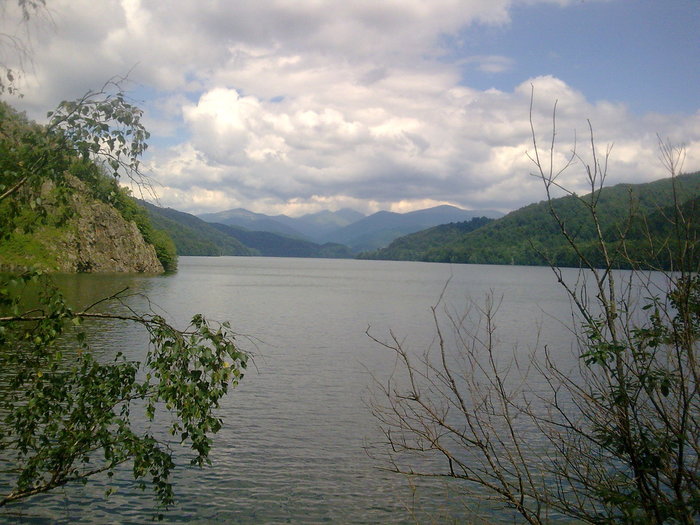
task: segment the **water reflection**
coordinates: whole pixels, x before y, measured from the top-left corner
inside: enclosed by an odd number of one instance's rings
[[[280,523],[285,522],[412,523],[409,507],[426,520],[451,514],[465,521],[471,516],[455,495],[445,497],[447,488],[436,482],[413,495],[404,478],[378,470],[376,462],[366,454],[365,447],[382,439],[366,404],[373,375],[385,379],[395,367],[394,356],[364,335],[368,327],[381,339],[393,330],[418,356],[435,341],[431,310],[449,280],[443,304],[459,314],[469,299],[479,302],[492,290],[496,297],[504,296],[496,319],[504,361],[515,355],[523,359],[539,344],[547,344],[559,355],[575,364],[571,335],[559,321],[566,321],[569,303],[547,268],[509,267],[335,260],[182,257],[177,275],[150,277],[131,275],[68,275],[56,277],[69,302],[78,310],[128,287],[128,306],[140,311],[152,308],[183,329],[197,311],[213,319],[230,320],[234,329],[256,337],[256,348],[240,337],[241,345],[256,353],[255,365],[236,389],[222,401],[220,412],[226,427],[216,436],[210,469],[177,468],[175,489],[180,504],[165,517],[168,522]],[[118,493],[106,500],[102,491],[111,483],[106,479],[37,499],[15,508],[26,516],[25,522],[45,520],[72,522],[142,522],[151,519],[152,499],[133,487],[125,471],[113,483]],[[148,342],[144,332],[135,326],[92,321],[86,324],[94,350],[105,360],[122,350],[129,358],[142,359]],[[98,307],[119,312],[125,305],[104,302]],[[0,520],[12,521],[17,517],[0,513]]]

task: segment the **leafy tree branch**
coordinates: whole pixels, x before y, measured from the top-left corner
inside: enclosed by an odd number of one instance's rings
[[[0,403],[4,427],[0,434],[0,451],[13,457],[16,484],[10,493],[0,496],[0,506],[103,472],[113,473],[118,466],[131,461],[134,478],[144,486],[147,478],[159,504],[166,507],[174,502],[170,476],[174,463],[170,442],[148,430],[134,431],[131,413],[138,407],[146,421],[152,421],[166,410],[173,416],[167,430],[175,443],[187,445],[193,451],[192,464],[201,466],[208,463],[212,436],[224,423],[214,413],[220,401],[243,376],[249,356],[235,345],[235,335],[227,324],[213,325],[199,315],[193,317],[190,327],[180,331],[156,314],[137,314],[129,308],[127,314],[91,311],[94,307],[116,301],[122,306],[122,294],[117,294],[77,313],[72,310],[55,287],[41,274],[26,274],[11,281],[0,295],[3,310],[18,312],[27,295],[38,286],[42,297],[40,307],[0,318],[0,365],[10,390]],[[82,324],[90,319],[129,321],[141,325],[149,335],[150,349],[143,362],[127,360],[120,351],[110,363],[100,363],[93,356]]]

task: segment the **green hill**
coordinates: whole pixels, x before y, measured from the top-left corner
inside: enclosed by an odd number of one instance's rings
[[[193,215],[168,208],[163,208],[141,201],[141,205],[147,210],[154,225],[168,232],[174,241],[178,255],[202,255],[209,256],[226,255],[247,256],[254,255],[280,257],[350,258],[352,255],[346,246],[330,243],[320,245],[313,242],[265,231],[251,231],[244,228],[215,223],[209,223]]]
[[[444,224],[401,237],[393,241],[385,248],[369,252],[363,252],[357,256],[361,259],[397,260],[409,261],[414,260],[423,260],[425,253],[432,249],[439,248],[452,242],[459,240],[462,236],[495,220],[484,217],[476,217],[466,221]]]
[[[550,262],[563,266],[578,266],[578,259],[566,242],[550,211],[548,203],[544,201],[520,209],[471,231],[459,231],[467,225],[458,226],[450,225],[431,229],[398,239],[389,248],[363,255],[368,258],[398,258],[424,261],[461,263],[541,265]],[[666,238],[672,227],[668,217],[673,217],[673,190],[672,179],[666,178],[654,182],[643,184],[620,184],[580,198],[574,195],[552,200],[552,206],[583,251],[596,264],[601,264],[601,256],[595,240],[595,227],[583,201],[598,198],[598,214],[606,238],[612,244],[620,232],[627,231],[629,256],[653,265],[669,266],[668,254],[650,249],[648,234],[657,239]],[[700,172],[675,177],[678,198],[685,216],[692,219],[699,217],[697,204],[700,193]],[[627,264],[621,260],[616,263],[623,268]],[[694,227],[697,235],[697,218]]]
[[[223,234],[212,225],[190,214],[172,209],[159,207],[144,201],[138,201],[146,209],[153,224],[157,227],[167,232],[175,244],[178,255],[216,256],[227,255],[240,255],[245,256],[260,254],[256,251],[251,249],[233,237]]]
[[[299,257],[322,258],[352,258],[352,253],[346,246],[334,243],[328,243],[321,245],[313,242],[264,231],[249,231],[242,228],[214,223],[210,224],[224,234],[235,238],[250,248],[255,249],[261,256],[278,257]]]
[[[0,270],[13,272],[35,267],[49,271],[72,272],[158,272],[175,269],[177,262],[175,248],[167,234],[153,226],[144,210],[137,205],[127,189],[120,187],[115,178],[107,174],[105,168],[77,154],[62,134],[32,122],[5,103],[0,102]]]

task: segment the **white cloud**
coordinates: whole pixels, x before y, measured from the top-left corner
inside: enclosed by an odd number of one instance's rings
[[[547,144],[556,99],[561,158],[572,148],[576,129],[580,149],[585,142],[590,118],[600,145],[615,142],[610,170],[614,180],[651,180],[664,174],[656,159],[656,133],[688,144],[687,168],[700,163],[700,115],[632,115],[624,105],[592,100],[561,79],[549,75],[524,80],[510,91],[478,90],[461,84],[460,60],[444,61],[443,36],[461,31],[473,24],[508,25],[514,4],[534,4],[540,0],[386,0],[337,1],[201,2],[138,0],[56,0],[51,4],[54,28],[36,34],[34,67],[27,70],[26,98],[20,103],[36,118],[62,98],[73,98],[134,67],[130,77],[147,110],[146,120],[157,136],[147,161],[157,182],[162,204],[189,211],[213,211],[239,206],[263,212],[297,213],[349,206],[366,211],[420,208],[432,203],[450,203],[466,207],[510,209],[541,198],[541,190],[529,175],[532,167],[525,152],[532,150],[529,117],[531,85],[535,85],[534,119],[541,144]],[[464,59],[478,69],[495,74],[511,70],[515,58],[496,55],[480,55]],[[563,7],[572,1],[541,1]],[[569,180],[579,192],[573,171]]]
[[[468,57],[459,61],[462,64],[469,65],[474,64],[476,68],[480,71],[488,73],[501,73],[510,69],[513,64],[513,60],[508,57],[496,55],[480,56],[480,55]]]
[[[192,144],[200,160],[189,163],[191,181],[203,179],[196,166],[217,166],[217,177],[212,183],[240,203],[255,203],[257,208],[277,211],[306,210],[322,196],[328,204],[334,195],[357,200],[368,199],[385,209],[419,207],[428,202],[446,202],[468,207],[512,208],[541,198],[541,189],[528,174],[534,169],[525,153],[532,152],[529,116],[531,85],[535,91],[533,120],[537,128],[539,144],[548,148],[553,104],[557,99],[558,153],[556,160],[562,165],[576,142],[580,154],[587,154],[587,118],[602,124],[597,135],[601,149],[609,142],[617,142],[611,161],[611,180],[649,180],[664,175],[660,166],[656,169],[650,159],[656,155],[656,139],[645,126],[622,106],[604,102],[593,104],[557,78],[543,77],[525,81],[510,94],[493,90],[477,92],[436,82],[426,91],[426,81],[414,72],[404,75],[396,69],[383,83],[393,87],[386,90],[380,85],[350,97],[301,96],[276,103],[242,95],[231,89],[216,88],[202,95],[198,103],[185,109],[186,120],[193,135]],[[585,191],[579,171],[572,169],[565,179],[577,191]],[[654,125],[671,129],[679,124],[676,119],[656,120]],[[338,83],[338,90],[352,91],[351,87]],[[404,79],[400,93],[394,90],[400,79]],[[692,116],[686,128],[695,126]],[[168,173],[168,169],[156,169],[157,173]]]

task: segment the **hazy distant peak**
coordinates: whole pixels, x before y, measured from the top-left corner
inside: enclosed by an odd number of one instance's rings
[[[317,212],[306,214],[297,219],[305,219],[328,218],[330,217],[339,218],[349,223],[365,217],[365,215],[355,210],[348,208],[344,208],[336,211],[324,210]]]
[[[239,208],[215,213],[203,214],[199,216],[205,221],[246,228],[250,230],[265,231],[311,240],[315,242],[336,242],[350,246],[355,249],[372,249],[386,245],[397,236],[413,232],[440,224],[467,220],[473,217],[485,216],[491,218],[500,217],[504,214],[490,210],[466,210],[450,205],[440,205],[431,208],[404,213],[400,213],[383,210],[367,216],[353,209],[345,208],[336,211],[324,210],[293,218],[285,215],[269,216]]]

